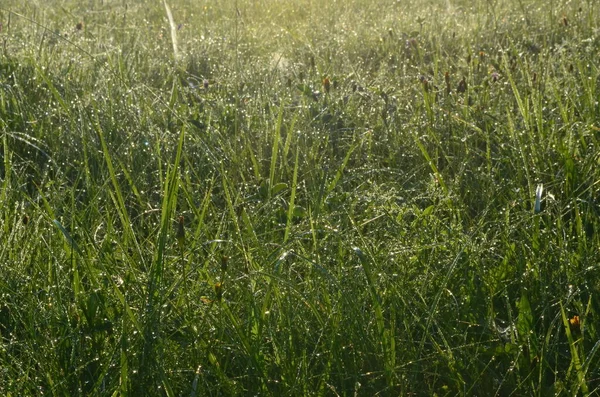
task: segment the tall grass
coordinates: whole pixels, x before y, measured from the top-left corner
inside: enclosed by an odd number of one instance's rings
[[[8,396],[47,395],[594,395],[598,393],[599,194],[598,8],[593,2],[541,1],[420,1],[410,6],[396,1],[239,1],[227,7],[215,0],[154,2],[6,2],[0,6],[0,364],[0,393]],[[536,187],[544,186],[539,209],[536,203]]]

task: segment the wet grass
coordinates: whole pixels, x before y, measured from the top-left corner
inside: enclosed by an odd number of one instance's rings
[[[422,1],[411,6],[398,1],[171,1],[5,2],[0,8],[0,389],[1,395],[166,395],[170,396],[249,395],[595,395],[600,386],[598,347],[600,213],[599,130],[599,9],[593,1]]]

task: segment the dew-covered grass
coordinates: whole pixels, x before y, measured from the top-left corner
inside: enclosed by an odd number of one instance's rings
[[[594,1],[536,0],[321,0],[16,1],[3,0],[0,11],[0,394],[7,396],[227,396],[234,395],[313,396],[597,395],[600,390],[600,204],[599,7]]]

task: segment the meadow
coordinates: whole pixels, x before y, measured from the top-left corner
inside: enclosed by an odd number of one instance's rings
[[[600,394],[600,140],[600,7],[594,0],[257,0],[60,0],[3,0],[0,6],[0,393],[5,396],[512,396],[584,396]]]

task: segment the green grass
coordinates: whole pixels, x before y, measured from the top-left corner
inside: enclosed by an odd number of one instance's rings
[[[600,69],[600,8],[593,1],[489,0],[463,1],[284,1],[28,1],[4,0],[0,14],[0,394],[8,396],[139,396],[320,395],[324,396],[593,395],[600,393],[600,254]],[[533,211],[537,186],[544,185],[541,212]]]

